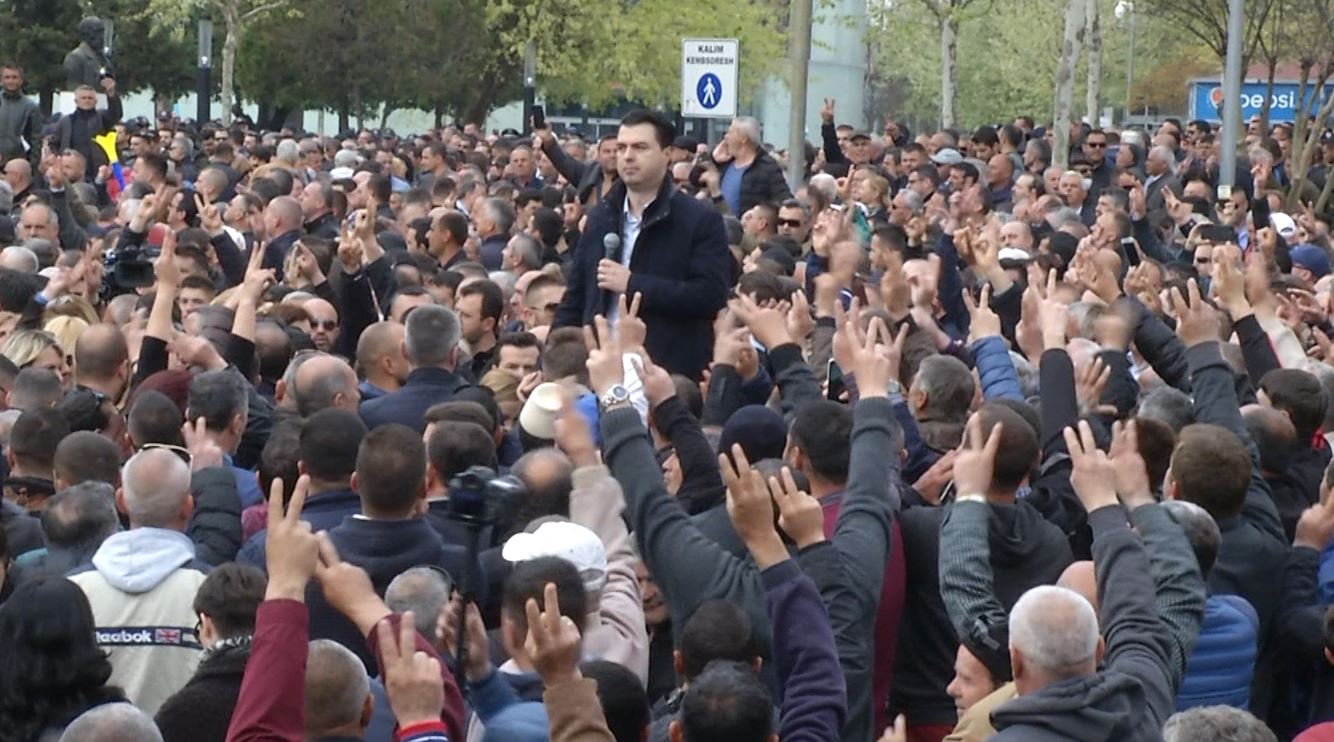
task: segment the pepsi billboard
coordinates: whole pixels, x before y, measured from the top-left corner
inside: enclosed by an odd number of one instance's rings
[[[1192,80],[1190,86],[1190,117],[1215,122],[1222,121],[1223,88],[1219,80]],[[1277,122],[1293,122],[1300,106],[1298,82],[1274,82],[1272,93],[1270,120]],[[1242,117],[1244,121],[1261,114],[1268,85],[1261,81],[1244,83],[1241,90],[1242,106]],[[1311,101],[1308,110],[1312,116],[1318,109],[1324,97],[1334,92],[1334,83],[1325,85],[1324,96],[1312,96],[1309,84],[1306,97],[1315,99]]]

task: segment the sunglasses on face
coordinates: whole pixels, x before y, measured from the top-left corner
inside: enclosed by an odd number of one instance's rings
[[[1108,143],[1104,142],[1087,142],[1085,146],[1092,148],[1106,148]]]
[[[799,228],[803,226],[802,220],[786,219],[781,218],[777,220],[778,225],[784,227]]]
[[[191,464],[192,456],[189,450],[181,446],[171,444],[157,443],[147,443],[140,447],[140,451],[152,450],[156,449],[169,451],[176,454],[187,464]]]
[[[311,319],[311,325],[313,329],[333,330],[338,328],[339,324],[337,320],[315,320]]]

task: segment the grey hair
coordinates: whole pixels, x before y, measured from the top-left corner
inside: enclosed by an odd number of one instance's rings
[[[808,188],[814,188],[820,191],[831,201],[837,196],[838,188],[836,179],[830,173],[817,173],[811,177],[808,183]]]
[[[761,147],[763,143],[762,127],[758,119],[750,116],[742,116],[734,119],[733,124],[738,130],[751,144],[757,148]]]
[[[354,168],[358,163],[359,158],[357,154],[354,150],[346,149],[340,149],[335,153],[334,160],[335,167],[341,167]]]
[[[515,214],[513,209],[505,199],[494,197],[488,197],[482,202],[481,207],[486,210],[491,220],[495,222],[497,230],[503,234],[509,234],[515,222]]]
[[[1175,174],[1177,170],[1177,164],[1175,155],[1170,148],[1162,145],[1156,145],[1149,150],[1151,155],[1167,163],[1170,173]]]
[[[67,726],[59,738],[59,742],[162,742],[163,738],[159,729],[148,714],[126,701],[96,706],[82,714]]]
[[[520,260],[520,265],[529,270],[534,270],[541,267],[541,255],[542,251],[536,239],[526,233],[514,236],[515,246],[518,250],[517,256]]]
[[[7,263],[13,260],[15,264],[22,263],[22,267],[15,267],[11,269],[26,273],[36,273],[39,269],[39,263],[37,255],[31,250],[22,246],[15,245],[4,248],[0,253],[0,262]]]
[[[1080,213],[1072,208],[1063,206],[1048,214],[1047,218],[1048,224],[1057,231],[1068,224],[1077,223],[1082,224]]]
[[[1042,585],[1025,592],[1012,608],[1009,619],[1011,648],[1019,650],[1025,661],[1057,680],[1079,677],[1095,661],[1099,636],[1098,618],[1087,599],[1070,589],[1050,585]]]
[[[275,157],[280,160],[290,164],[296,162],[300,155],[300,151],[298,143],[292,139],[283,139],[277,143],[275,150]]]
[[[13,208],[13,199],[14,193],[12,188],[7,181],[0,181],[0,213],[9,214]]]
[[[1202,576],[1207,578],[1216,561],[1221,545],[1221,531],[1215,519],[1210,514],[1197,504],[1182,500],[1166,500],[1160,503],[1172,519],[1180,526],[1196,557]]]
[[[119,530],[120,525],[114,505],[115,490],[108,482],[88,481],[66,488],[48,500],[41,516],[42,528],[51,546],[70,547],[89,547],[94,548]]]
[[[173,143],[181,147],[186,157],[191,157],[194,153],[194,143],[189,137],[183,136],[178,136],[174,138]]]
[[[1247,711],[1223,705],[1191,708],[1172,715],[1167,721],[1162,730],[1164,742],[1194,742],[1198,740],[1227,740],[1231,742],[1277,742],[1277,736],[1265,724]]]
[[[1168,425],[1175,433],[1179,433],[1186,426],[1194,422],[1194,411],[1192,399],[1182,391],[1165,385],[1148,391],[1141,400],[1137,410],[1137,416],[1159,421]]]
[[[122,486],[126,508],[133,527],[164,527],[170,524],[191,492],[191,468],[174,452],[163,449],[146,449],[130,458],[122,468]]]
[[[417,631],[430,642],[434,644],[437,636],[437,621],[447,604],[453,581],[441,570],[423,566],[409,569],[401,573],[391,581],[385,592],[385,600],[388,607],[396,613],[413,612]]]
[[[461,327],[457,314],[445,307],[436,305],[423,305],[413,310],[408,316],[405,325],[405,347],[408,360],[416,367],[438,366],[448,362],[460,339]]]
[[[905,200],[907,206],[914,215],[919,215],[923,212],[925,204],[920,195],[916,191],[906,188],[899,192]]]
[[[305,686],[307,701],[305,727],[308,737],[317,737],[326,732],[355,723],[359,720],[366,699],[370,692],[369,678],[360,659],[348,649],[331,640],[319,639],[309,642]]]
[[[1033,366],[1026,357],[1012,349],[1009,353],[1024,399],[1028,399],[1038,394],[1038,382],[1037,375]]]

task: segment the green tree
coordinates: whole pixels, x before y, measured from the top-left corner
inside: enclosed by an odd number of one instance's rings
[[[196,78],[196,17],[187,17],[186,21],[169,27],[156,23],[150,9],[140,0],[89,0],[88,11],[114,22],[115,46],[113,57],[118,88],[124,93],[150,89],[158,106],[165,109],[173,101],[194,89]]]

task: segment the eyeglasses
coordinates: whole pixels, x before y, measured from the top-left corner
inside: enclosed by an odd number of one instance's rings
[[[176,454],[187,464],[191,464],[192,460],[192,455],[188,449],[178,445],[161,443],[146,443],[139,448],[140,451],[155,450],[165,450]]]
[[[776,223],[781,227],[799,228],[803,226],[803,221],[796,219],[785,219],[779,218]]]
[[[1108,146],[1107,142],[1086,142],[1084,146],[1091,148],[1105,148]]]
[[[312,329],[317,329],[330,330],[337,329],[340,323],[336,320],[316,320],[312,319],[311,322]]]
[[[1202,265],[1211,263],[1211,257],[1205,256],[1196,256],[1194,259],[1194,263],[1198,265]]]

